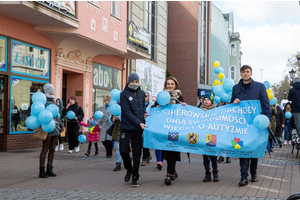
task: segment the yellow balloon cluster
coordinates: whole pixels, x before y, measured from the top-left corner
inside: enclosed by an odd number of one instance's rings
[[[270,87],[267,91],[267,94],[270,101],[274,96],[273,92],[271,88]]]

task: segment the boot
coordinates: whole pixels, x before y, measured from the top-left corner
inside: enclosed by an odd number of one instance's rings
[[[174,170],[174,174],[172,174],[171,179],[172,180],[176,180],[174,179],[178,178],[178,174],[176,170]]]
[[[166,185],[170,185],[171,183],[171,179],[172,175],[173,174],[167,173],[166,177],[164,181],[164,182]]]
[[[203,182],[207,182],[211,181],[211,172],[207,171],[206,170],[205,177],[203,180]]]
[[[92,151],[88,150],[87,149],[87,153],[84,154],[89,157],[90,156],[90,152]]]
[[[39,177],[42,178],[48,178],[48,176],[45,171],[45,167],[40,167],[39,172]]]
[[[142,166],[146,166],[147,162],[147,159],[142,159],[141,167]]]
[[[220,156],[218,160],[218,162],[223,162],[224,161],[224,157]]]
[[[57,175],[53,173],[52,168],[54,167],[51,165],[47,165],[47,169],[46,173],[47,175],[52,177],[56,177]]]
[[[227,157],[226,159],[226,163],[231,163],[231,161],[230,157]]]
[[[98,156],[98,151],[95,151],[95,152],[94,156]]]
[[[151,154],[146,160],[146,164],[149,164],[151,159],[152,159],[152,158]]]
[[[219,170],[213,170],[213,182],[219,182],[218,171]]]
[[[116,168],[112,171],[120,171],[121,169],[121,163],[116,163]]]

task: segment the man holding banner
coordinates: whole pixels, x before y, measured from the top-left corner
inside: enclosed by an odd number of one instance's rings
[[[252,68],[247,65],[243,65],[240,70],[240,74],[242,78],[233,88],[232,94],[231,103],[238,104],[244,100],[259,100],[261,105],[262,113],[268,117],[271,123],[271,117],[272,117],[271,113],[269,100],[267,94],[265,86],[261,83],[255,81],[251,78],[252,74]],[[239,186],[244,186],[248,184],[248,180],[247,178],[248,176],[249,164],[250,166],[251,182],[257,182],[258,180],[256,175],[257,173],[258,158],[240,158],[240,163],[241,181],[239,182]],[[268,127],[272,127],[270,122]]]

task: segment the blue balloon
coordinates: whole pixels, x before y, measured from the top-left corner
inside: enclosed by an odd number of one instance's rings
[[[109,103],[109,108],[111,108],[111,106],[117,103],[117,101],[113,99],[111,99]]]
[[[273,98],[269,100],[271,106],[275,105],[277,103],[277,99],[278,98],[274,97]]]
[[[112,125],[113,123],[111,120],[111,114],[108,119],[108,120]]]
[[[211,90],[214,94],[214,87],[215,87],[214,85],[211,89]]]
[[[170,102],[171,98],[169,93],[166,91],[162,91],[158,93],[157,98],[157,103],[162,106],[166,105]]]
[[[232,91],[234,84],[234,80],[230,78],[226,78],[223,83],[223,89],[226,90],[224,91],[228,93]]]
[[[96,111],[94,115],[96,119],[101,119],[103,116],[103,112],[101,111]]]
[[[219,96],[215,96],[214,99],[214,100],[218,105],[220,103],[221,99]]]
[[[45,110],[45,107],[43,103],[39,102],[36,102],[32,104],[31,107],[31,115],[33,115],[37,117],[38,117],[39,113],[43,110]]]
[[[46,103],[46,95],[45,97],[44,93],[40,92],[35,92],[32,97],[32,101],[33,103],[38,102],[40,102],[45,105]]]
[[[35,116],[30,116],[26,119],[25,124],[27,127],[27,128],[31,129],[35,129],[39,127],[41,124],[37,117]]]
[[[255,118],[254,117],[253,124],[257,129],[262,130],[267,128],[270,122],[267,116],[262,114],[261,114],[259,116],[258,114]]]
[[[44,110],[40,112],[38,116],[39,121],[43,124],[49,124],[53,118],[53,116],[51,112],[47,110]]]
[[[53,119],[49,122],[51,123],[46,124],[42,123],[42,125],[41,125],[43,130],[46,132],[48,132],[48,133],[53,131],[55,128],[55,123]]]
[[[121,114],[121,106],[117,104],[116,104],[112,105],[112,107],[110,109],[111,114],[115,116],[117,116]]]
[[[270,87],[270,83],[268,81],[264,81],[263,83],[265,86],[267,91]]]
[[[221,67],[216,67],[215,69],[214,67],[214,72],[217,74],[225,72],[223,71],[225,70]]]
[[[84,143],[86,140],[86,136],[83,134],[82,134],[78,136],[78,140],[80,143]]]
[[[118,101],[120,97],[121,91],[117,89],[112,89],[114,90],[111,90],[110,94],[112,98],[113,99],[117,101]]]
[[[51,104],[47,106],[46,109],[47,110],[48,110],[52,113],[53,117],[56,117],[59,113],[59,109],[57,105],[55,104]]]
[[[231,99],[231,95],[230,94],[225,92],[226,91],[223,91],[220,96],[221,100],[224,102],[229,102]]]
[[[222,85],[218,85],[214,86],[214,88],[213,92],[214,92],[216,96],[221,96],[221,94],[224,90]]]
[[[67,118],[71,120],[75,118],[75,113],[72,111],[68,111],[67,114]]]
[[[59,115],[57,115],[59,119],[61,118],[60,113],[57,114]]]
[[[285,113],[285,117],[288,119],[290,119],[292,117],[292,113],[288,111]]]

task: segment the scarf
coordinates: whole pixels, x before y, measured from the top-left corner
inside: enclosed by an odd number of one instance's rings
[[[169,93],[171,97],[171,99],[169,103],[168,104],[168,105],[173,104],[179,103],[179,100],[178,99],[181,95],[181,91],[179,89],[171,90],[164,89],[164,91],[170,92]]]
[[[205,106],[203,102],[202,105],[199,107],[202,109],[206,108],[208,110],[215,108],[216,106],[214,103],[210,106]]]
[[[45,96],[52,99],[55,99],[55,97],[56,96],[52,95],[45,93]]]

